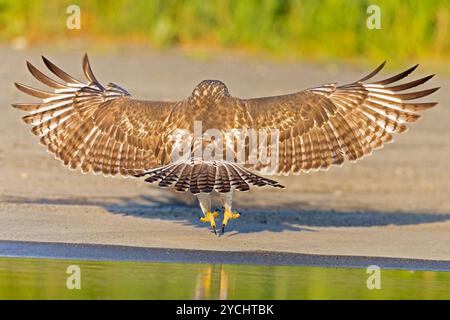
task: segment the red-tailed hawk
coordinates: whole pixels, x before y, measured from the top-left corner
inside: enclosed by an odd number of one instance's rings
[[[239,213],[232,211],[232,190],[247,191],[251,185],[260,186],[284,187],[277,182],[254,173],[249,170],[275,174],[298,174],[312,170],[324,170],[333,165],[342,165],[345,159],[356,161],[393,140],[393,134],[404,132],[407,128],[406,123],[420,119],[418,112],[435,106],[437,102],[415,102],[411,100],[427,96],[439,88],[408,92],[404,91],[425,83],[433,75],[402,84],[394,84],[416,70],[415,66],[395,76],[379,81],[367,82],[383,68],[385,62],[368,75],[353,83],[339,86],[332,83],[285,95],[250,99],[242,99],[231,96],[225,84],[216,80],[206,80],[197,85],[191,95],[182,101],[170,102],[136,100],[124,89],[112,83],[103,85],[95,78],[86,54],[83,59],[83,70],[87,80],[80,81],[69,75],[45,58],[44,63],[58,80],[52,79],[27,62],[28,69],[37,80],[50,87],[52,91],[42,91],[19,83],[15,84],[18,89],[42,100],[36,103],[17,103],[14,107],[29,113],[22,120],[32,126],[32,131],[55,157],[72,169],[81,168],[82,172],[101,173],[106,176],[120,175],[146,178],[146,182],[157,182],[162,187],[172,187],[176,190],[197,195],[203,214],[202,221],[210,223],[215,233],[217,212],[211,210],[210,194],[215,191],[220,193],[223,205],[222,234],[229,220],[239,217]],[[196,123],[201,125],[200,134],[204,141],[184,135],[182,144],[176,136],[181,132],[194,132]],[[180,145],[188,151],[181,157],[173,158],[180,153]],[[209,147],[208,157],[200,151]],[[263,152],[266,156],[263,161],[258,158]]]

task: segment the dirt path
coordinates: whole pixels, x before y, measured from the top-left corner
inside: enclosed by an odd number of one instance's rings
[[[440,102],[440,106],[425,113],[423,119],[414,125],[408,133],[398,137],[396,141],[362,162],[323,172],[280,179],[288,190],[259,190],[237,195],[236,205],[242,212],[242,217],[231,225],[225,237],[217,238],[198,222],[199,210],[191,197],[152,187],[137,179],[107,178],[67,170],[49,155],[20,120],[21,113],[9,107],[10,103],[29,99],[13,88],[12,81],[35,84],[24,68],[26,58],[39,67],[41,50],[15,52],[0,48],[0,77],[4,90],[0,97],[3,108],[0,120],[0,240],[82,243],[213,250],[261,250],[315,254],[371,256],[444,260],[450,261],[450,125],[450,95],[447,90],[449,79],[438,76],[431,85],[444,86],[432,99]],[[199,81],[210,78],[224,80],[233,95],[247,97],[286,93],[330,81],[347,81],[359,78],[366,72],[346,66],[326,66],[306,64],[282,64],[261,61],[253,63],[244,58],[224,58],[201,61],[187,58],[175,53],[160,54],[131,51],[124,53],[91,53],[92,68],[101,81],[118,83],[140,98],[157,99],[177,99],[187,96]],[[44,52],[58,65],[81,77],[81,52],[51,52]],[[426,70],[419,69],[416,77],[425,74]]]

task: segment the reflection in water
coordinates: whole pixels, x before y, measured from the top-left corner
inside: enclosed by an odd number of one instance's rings
[[[220,286],[219,295],[219,299],[223,300],[227,299],[228,278],[226,271],[222,268],[222,264],[221,266],[220,277]]]
[[[216,299],[225,300],[227,299],[228,279],[227,273],[224,268],[223,265],[219,265],[219,272],[213,272],[218,267],[215,265],[206,265],[205,267],[199,270],[200,271],[197,277],[197,283],[194,296],[193,298],[198,300],[201,299]],[[217,282],[220,286],[214,286]]]
[[[207,299],[207,298],[210,294],[212,283],[212,266],[208,266],[200,272],[197,278],[197,284],[195,292],[194,299]]]
[[[64,260],[20,258],[0,258],[0,299],[256,299],[435,299],[450,299],[450,272],[441,272],[397,270],[382,270],[382,290],[368,290],[366,283],[368,276],[365,269],[325,268],[317,267],[284,266],[191,264],[187,263],[156,263]],[[66,288],[67,275],[66,270],[69,265],[79,265],[81,272],[81,290],[70,290]]]

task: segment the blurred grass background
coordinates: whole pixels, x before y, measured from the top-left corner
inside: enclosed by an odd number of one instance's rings
[[[450,59],[450,42],[448,34],[450,27],[450,0],[402,0],[369,1],[361,0],[226,0],[137,0],[133,1],[115,0],[49,0],[45,1],[33,0],[24,1],[0,0],[0,43],[21,43],[26,46],[42,43],[67,43],[79,41],[93,45],[106,44],[114,46],[138,44],[159,48],[179,47],[189,49],[203,48],[214,49],[227,49],[282,58],[299,58],[317,61],[331,59],[345,60],[358,59],[378,61],[388,58],[393,63],[416,59],[445,61]],[[77,4],[81,9],[81,30],[66,29],[67,6]],[[366,28],[367,9],[370,4],[377,4],[381,10],[381,30]]]

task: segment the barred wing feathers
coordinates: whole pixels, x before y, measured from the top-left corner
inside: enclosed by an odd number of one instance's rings
[[[404,90],[411,89],[428,81],[433,75],[402,84],[395,84],[416,69],[417,65],[395,76],[376,82],[366,83],[383,68],[385,62],[367,76],[351,84],[339,86],[333,83],[286,95],[242,100],[251,115],[253,128],[274,128],[279,130],[279,153],[277,159],[276,172],[271,173],[284,174],[306,172],[313,170],[327,169],[332,165],[341,165],[346,158],[353,162],[358,160],[393,140],[393,134],[405,132],[408,124],[421,118],[418,112],[435,106],[437,102],[417,102],[412,100],[427,96],[440,88],[435,88],[404,93]],[[271,165],[258,163],[248,167],[258,170],[263,170]]]
[[[39,103],[19,103],[12,106],[30,113],[22,118],[24,122],[32,125],[32,133],[41,137],[41,141],[54,156],[63,161],[65,165],[74,169],[80,167],[83,172],[103,173],[105,175],[115,175],[120,174],[124,176],[135,175],[168,162],[170,145],[165,141],[167,127],[175,127],[169,121],[172,110],[184,102],[159,102],[134,100],[126,90],[112,83],[103,86],[95,77],[90,67],[87,54],[83,60],[83,70],[88,83],[82,82],[72,77],[43,57],[45,65],[59,79],[57,81],[49,77],[27,62],[28,69],[35,78],[52,89],[51,92],[36,89],[16,82],[16,87],[23,92],[41,99]]]
[[[53,91],[45,91],[16,83],[17,89],[42,100],[38,103],[20,103],[13,106],[29,113],[22,120],[32,125],[32,133],[41,137],[41,141],[49,151],[71,168],[107,175],[146,176],[149,183],[158,181],[161,187],[174,187],[177,191],[206,192],[228,192],[232,189],[244,191],[249,189],[249,185],[282,187],[278,182],[253,174],[249,169],[267,172],[267,168],[275,168],[274,174],[284,174],[306,172],[313,170],[327,169],[333,165],[341,165],[345,160],[356,161],[393,140],[393,134],[405,132],[408,124],[420,118],[419,112],[435,106],[436,102],[421,102],[416,100],[434,93],[438,88],[404,92],[427,82],[432,76],[401,84],[396,83],[415,70],[416,66],[390,78],[375,82],[367,82],[383,68],[384,63],[364,78],[350,84],[339,86],[333,83],[286,95],[251,99],[241,99],[230,96],[224,84],[219,81],[207,80],[198,85],[191,96],[179,102],[142,101],[133,99],[127,91],[119,86],[111,83],[104,86],[96,79],[85,54],[83,65],[86,82],[79,81],[44,58],[44,63],[57,79],[52,79],[27,62],[28,69],[35,78]],[[235,129],[261,129],[266,130],[279,129],[277,163],[246,163],[244,167],[234,162],[190,159],[181,163],[171,163],[174,129],[192,129],[194,120],[203,121],[205,130],[211,128],[219,129],[234,145],[233,136]],[[246,157],[248,161],[248,140],[246,139]]]

